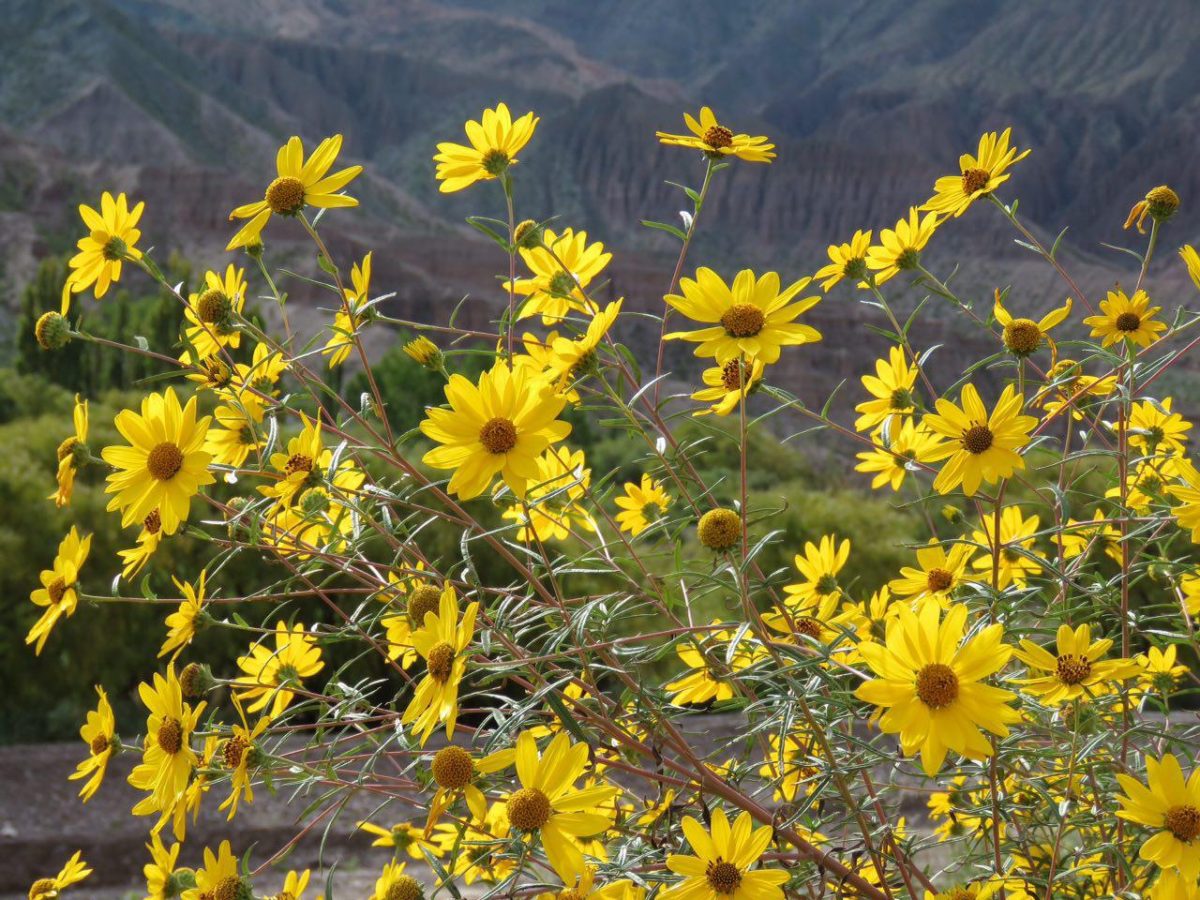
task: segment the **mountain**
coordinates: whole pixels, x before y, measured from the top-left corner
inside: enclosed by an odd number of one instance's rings
[[[801,0],[786,4],[765,0],[614,0],[590,5],[564,0],[205,0],[9,0],[0,41],[0,260],[11,289],[27,277],[37,256],[67,247],[76,227],[72,204],[117,187],[147,200],[145,231],[162,250],[181,249],[202,264],[220,263],[231,207],[262,195],[278,145],[294,132],[310,143],[334,131],[346,134],[345,155],[368,167],[356,187],[363,209],[330,217],[338,254],[376,248],[376,285],[399,293],[392,306],[402,317],[444,319],[466,293],[465,321],[484,324],[500,304],[495,278],[506,265],[462,220],[469,213],[499,215],[501,200],[493,184],[450,197],[437,193],[431,158],[436,141],[461,139],[463,121],[502,98],[518,113],[533,108],[543,120],[516,170],[518,214],[581,226],[616,250],[612,287],[635,309],[659,309],[675,251],[669,237],[638,226],[639,219],[676,220],[683,196],[666,181],[698,182],[702,167],[694,155],[656,144],[653,131],[682,129],[682,112],[707,103],[739,130],[773,137],[780,155],[772,166],[736,165],[719,174],[689,263],[776,268],[792,278],[820,266],[827,243],[844,240],[857,228],[889,226],[987,130],[1011,126],[1018,146],[1034,148],[1002,193],[1021,197],[1021,216],[1048,242],[1067,224],[1062,253],[1090,297],[1126,275],[1126,258],[1100,246],[1130,239],[1120,228],[1131,204],[1153,185],[1167,181],[1181,193],[1185,206],[1166,236],[1167,250],[1200,236],[1192,201],[1200,196],[1200,170],[1192,163],[1200,132],[1200,22],[1188,0],[1139,4],[1069,0],[1050,5],[1026,0]],[[928,258],[943,271],[962,261],[959,284],[985,308],[993,288],[1014,285],[1017,309],[1045,310],[1066,292],[1051,270],[1014,244],[1012,228],[993,210],[980,207],[939,234]],[[823,391],[862,369],[861,341],[849,331],[874,315],[840,292],[819,306],[813,321],[829,334],[821,353],[797,354],[785,377]],[[1187,297],[1182,269],[1161,259],[1149,284],[1170,305]],[[921,339],[949,341],[952,369],[965,331],[946,309]],[[307,252],[285,222],[269,236],[284,261]],[[313,326],[326,318],[298,284],[293,300],[310,308]],[[655,338],[635,332],[629,342],[645,350]]]

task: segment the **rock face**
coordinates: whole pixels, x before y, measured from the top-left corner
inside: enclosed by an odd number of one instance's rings
[[[225,211],[262,193],[279,142],[296,132],[310,142],[336,130],[347,134],[345,155],[367,165],[361,212],[336,214],[339,251],[376,250],[377,286],[399,292],[390,310],[402,318],[445,317],[465,293],[464,323],[484,325],[502,305],[495,283],[506,262],[460,222],[467,213],[497,214],[502,204],[493,184],[451,198],[437,194],[430,157],[436,141],[460,139],[463,120],[500,99],[543,116],[537,135],[517,166],[518,214],[582,226],[617,251],[610,293],[627,296],[627,309],[659,311],[675,249],[670,238],[637,225],[640,219],[675,220],[686,198],[666,180],[698,183],[702,164],[691,154],[655,144],[653,131],[682,129],[681,112],[708,103],[739,130],[771,135],[780,157],[771,167],[738,164],[719,174],[690,263],[775,268],[792,278],[819,267],[827,244],[847,239],[856,228],[889,226],[988,129],[1012,125],[1017,144],[1034,148],[1002,193],[1022,197],[1021,214],[1048,243],[1063,223],[1071,225],[1062,250],[1089,296],[1113,283],[1126,259],[1099,246],[1121,242],[1125,211],[1150,185],[1169,181],[1185,199],[1168,247],[1197,238],[1190,203],[1200,195],[1200,170],[1192,163],[1200,129],[1200,27],[1187,0],[1167,0],[1140,8],[1069,0],[1050,6],[981,0],[899,2],[692,2],[683,16],[673,1],[581,4],[568,0],[369,0],[351,5],[322,0],[12,0],[0,44],[0,228],[4,277],[16,288],[42,252],[61,249],[76,227],[69,205],[111,186],[148,200],[145,230],[160,251],[181,248],[202,264],[217,264],[230,232]],[[1062,300],[1067,287],[1012,240],[1013,232],[994,210],[975,209],[937,238],[929,259],[945,271],[962,261],[961,285],[986,313],[993,288],[1013,285],[1016,309],[1041,312]],[[824,352],[794,354],[781,374],[820,393],[861,367],[858,319],[874,317],[843,294],[831,297],[814,316],[829,342]],[[1169,307],[1186,294],[1182,269],[1163,258],[1150,283]],[[948,339],[947,368],[965,353],[949,308],[931,339]],[[299,232],[283,223],[270,234],[273,252],[300,254]],[[630,334],[635,350],[654,342],[650,335]],[[316,304],[298,284],[293,302]]]

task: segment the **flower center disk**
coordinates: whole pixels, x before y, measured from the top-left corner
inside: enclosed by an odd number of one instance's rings
[[[506,805],[510,823],[520,831],[533,831],[543,826],[549,819],[552,810],[548,797],[538,788],[524,788],[510,795]]]
[[[984,188],[990,179],[990,174],[987,169],[977,168],[970,168],[963,173],[962,178],[962,185],[964,193],[970,195]]]
[[[713,125],[706,130],[702,139],[705,144],[714,149],[721,149],[731,146],[733,142],[733,132],[729,129],[723,126],[717,125]]]
[[[427,584],[419,586],[413,590],[408,599],[407,611],[413,624],[419,627],[423,627],[427,613],[438,613],[441,593],[435,586]]]
[[[474,773],[474,765],[469,753],[460,747],[452,745],[439,750],[435,755],[431,765],[432,773],[439,786],[451,790],[463,788],[470,783]]]
[[[448,643],[442,642],[431,648],[427,660],[428,674],[437,681],[444,683],[450,679],[456,655],[455,649]]]
[[[292,215],[298,212],[304,203],[305,191],[303,183],[296,177],[285,176],[277,178],[268,186],[265,195],[265,199],[272,212],[283,215]]]
[[[1164,827],[1177,839],[1185,843],[1190,843],[1200,835],[1200,809],[1189,805],[1171,807],[1164,816]]]
[[[503,454],[508,452],[516,446],[518,434],[513,422],[507,418],[497,417],[486,422],[480,431],[479,438],[485,449],[494,454]]]
[[[1131,312],[1126,312],[1117,316],[1114,324],[1117,330],[1127,333],[1137,331],[1141,325],[1141,319],[1138,314]]]
[[[709,863],[706,870],[706,879],[710,887],[719,894],[730,895],[734,893],[742,882],[742,875],[737,866],[718,857],[717,859]]]
[[[182,726],[177,720],[167,718],[160,724],[156,736],[158,746],[169,755],[174,755],[182,749]]]
[[[1068,685],[1077,685],[1084,681],[1091,673],[1092,668],[1091,663],[1085,656],[1073,654],[1063,654],[1057,658],[1057,664],[1056,669],[1059,680]]]
[[[932,593],[939,593],[948,590],[953,584],[953,574],[944,568],[936,567],[929,570],[927,574],[927,588]]]
[[[949,666],[941,663],[933,663],[925,666],[918,672],[916,680],[916,692],[919,699],[932,709],[941,709],[947,707],[957,699],[959,691],[958,677]]]
[[[1029,355],[1038,349],[1042,338],[1042,332],[1036,323],[1028,319],[1014,319],[1009,325],[1005,326],[1003,333],[1003,341],[1007,349],[1017,355]]]
[[[992,447],[994,440],[994,435],[990,428],[985,425],[973,425],[964,432],[961,439],[963,448],[969,452],[976,455],[982,454]]]
[[[419,882],[413,877],[406,875],[398,875],[389,887],[387,891],[385,900],[419,900],[423,895],[423,891]]]
[[[765,316],[760,308],[752,304],[739,303],[732,306],[721,315],[720,323],[729,335],[736,338],[752,337],[760,333],[765,323]]]
[[[147,469],[153,477],[161,481],[167,481],[174,477],[182,468],[184,461],[183,453],[178,446],[170,442],[162,442],[153,447],[147,457]]]

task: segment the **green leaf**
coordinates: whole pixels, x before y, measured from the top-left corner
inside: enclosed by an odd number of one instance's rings
[[[687,235],[681,230],[673,225],[647,220],[641,220],[641,224],[646,227],[666,232],[674,236],[681,241],[686,241]]]

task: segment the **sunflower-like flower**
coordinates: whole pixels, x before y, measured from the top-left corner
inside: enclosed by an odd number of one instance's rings
[[[163,533],[173,535],[187,518],[192,498],[200,487],[214,482],[214,476],[207,470],[212,456],[203,449],[211,417],[197,418],[197,399],[193,395],[182,408],[173,388],[167,387],[165,392],[151,394],[142,401],[140,414],[128,408],[118,413],[114,424],[130,446],[108,446],[101,451],[102,458],[116,470],[108,476],[107,493],[114,493],[107,509],[121,511],[123,528],[142,521],[155,509],[159,513]]]
[[[1091,627],[1084,623],[1073,629],[1064,623],[1057,630],[1055,655],[1027,639],[1022,639],[1014,654],[1029,667],[1031,677],[1019,680],[1027,692],[1035,696],[1046,706],[1058,706],[1065,702],[1085,701],[1110,692],[1114,684],[1137,674],[1137,665],[1131,659],[1102,660],[1112,645],[1112,639],[1091,640]]]
[[[442,372],[444,368],[444,357],[441,351],[434,342],[423,336],[418,337],[404,344],[402,349],[407,356],[415,362],[429,370]]]
[[[244,900],[251,895],[246,882],[239,873],[237,857],[233,855],[229,841],[225,840],[220,843],[217,854],[207,847],[203,851],[203,866],[195,871],[195,886],[182,892],[182,900],[206,900],[219,898],[233,900]]]
[[[1000,295],[997,290],[994,307],[994,316],[1002,328],[1002,341],[1005,349],[1018,358],[1023,358],[1032,354],[1045,342],[1054,347],[1049,331],[1066,319],[1072,309],[1072,301],[1069,297],[1063,307],[1057,308],[1036,321],[1032,319],[1019,317],[1014,318],[1004,305]]]
[[[67,315],[71,295],[91,288],[97,301],[105,295],[112,284],[120,280],[123,260],[140,260],[143,254],[135,246],[141,235],[137,225],[144,210],[144,202],[139,202],[130,210],[125,193],[118,194],[115,200],[107,190],[101,197],[100,211],[81,203],[79,212],[90,233],[77,242],[78,252],[69,261],[70,271],[63,286],[61,315]]]
[[[862,280],[866,272],[866,260],[872,237],[872,231],[857,230],[849,243],[829,246],[827,251],[830,262],[814,274],[814,279],[821,280],[821,290],[826,293],[843,279],[862,285]]]
[[[564,733],[558,734],[540,755],[533,735],[526,730],[517,738],[515,760],[520,787],[504,800],[511,827],[529,840],[538,835],[551,867],[567,883],[585,873],[584,860],[576,840],[604,832],[610,826],[610,817],[601,811],[602,807],[620,793],[619,788],[608,786],[575,787],[588,765],[588,747],[585,743],[572,744]]]
[[[886,628],[886,644],[864,643],[858,650],[878,678],[862,683],[855,696],[880,708],[879,726],[886,733],[898,733],[905,754],[920,752],[924,772],[932,778],[941,767],[949,749],[974,760],[990,757],[993,748],[980,729],[1004,738],[1009,732],[1008,725],[1020,720],[1020,713],[1009,705],[1015,694],[983,683],[983,679],[1005,667],[1013,648],[1003,643],[1003,625],[991,624],[964,642],[967,610],[963,604],[951,605],[943,621],[938,603],[925,603],[917,613],[903,604]]]
[[[1180,206],[1180,196],[1168,185],[1159,185],[1147,192],[1143,199],[1134,204],[1123,227],[1127,229],[1136,225],[1138,233],[1144,233],[1143,224],[1148,215],[1157,223],[1163,223],[1173,216]]]
[[[270,722],[268,715],[261,716],[253,728],[249,726],[240,703],[235,703],[241,722],[233,725],[231,736],[220,745],[220,756],[225,768],[230,772],[231,793],[220,806],[220,810],[228,809],[228,821],[236,816],[240,800],[244,798],[247,804],[253,803],[252,780],[253,770],[262,758],[258,741]]]
[[[78,604],[77,584],[80,571],[90,551],[92,535],[81,538],[74,525],[60,543],[52,568],[40,572],[41,587],[30,594],[30,599],[36,606],[43,607],[44,611],[37,622],[32,626],[25,639],[25,644],[35,644],[35,655],[39,655],[59,618],[73,616]]]
[[[60,444],[57,450],[58,465],[56,474],[57,488],[47,499],[54,499],[56,507],[61,508],[70,504],[76,474],[81,465],[91,457],[86,443],[89,424],[88,403],[76,394],[73,412],[74,433]]]
[[[28,893],[29,900],[54,900],[67,888],[85,879],[93,870],[81,859],[82,851],[76,851],[57,875],[51,878],[41,878],[35,881],[31,886]]]
[[[719,123],[711,108],[706,106],[701,108],[698,119],[687,113],[683,114],[685,125],[691,133],[686,135],[656,132],[656,136],[665,146],[677,146],[700,150],[712,159],[720,159],[727,156],[733,156],[746,162],[769,163],[775,158],[774,146],[766,136],[752,136],[735,132]]]
[[[289,439],[286,451],[272,454],[269,461],[276,474],[276,480],[272,484],[260,486],[259,491],[266,496],[274,498],[280,507],[293,505],[312,489],[325,489],[331,485],[344,495],[356,491],[363,481],[363,475],[351,459],[344,456],[339,461],[337,470],[333,470],[333,452],[323,445],[321,420],[312,420],[301,412],[302,428],[300,434]]]
[[[601,242],[588,243],[587,231],[577,231],[569,227],[558,233],[548,228],[543,231],[540,243],[535,246],[518,248],[521,256],[531,273],[529,277],[516,279],[508,285],[516,295],[528,298],[518,311],[518,319],[524,319],[540,313],[544,325],[553,325],[573,311],[587,315],[595,314],[596,306],[585,294],[586,289],[607,266],[612,257]]]
[[[224,347],[239,348],[242,334],[236,326],[237,318],[241,316],[246,298],[246,283],[243,269],[236,268],[232,263],[227,266],[224,276],[210,270],[206,272],[203,290],[189,294],[184,311],[189,326],[185,329],[186,348],[180,358],[184,363],[193,363],[192,350],[200,360],[215,356]]]
[[[1041,518],[1035,514],[1026,518],[1018,506],[1006,506],[1001,513],[998,551],[994,530],[994,516],[988,515],[981,518],[981,528],[973,533],[971,540],[985,551],[974,558],[971,565],[980,575],[981,580],[986,579],[990,584],[997,551],[999,555],[997,590],[1002,590],[1013,584],[1021,588],[1025,587],[1030,576],[1036,575],[1043,568],[1033,548]]]
[[[240,701],[254,699],[247,708],[247,712],[258,712],[271,703],[270,718],[276,718],[290,705],[295,695],[291,688],[320,671],[324,666],[316,637],[308,632],[300,622],[290,627],[281,619],[274,629],[274,650],[260,642],[251,647],[250,654],[238,658],[237,663],[243,674],[234,680],[236,698]]]
[[[1064,559],[1072,559],[1090,551],[1095,546],[1103,547],[1104,554],[1119,564],[1122,562],[1121,533],[1107,514],[1099,508],[1094,511],[1091,525],[1070,518],[1058,536],[1062,543],[1062,554]]]
[[[372,266],[372,252],[368,252],[360,264],[356,263],[352,266],[351,277],[352,287],[343,289],[344,299],[343,306],[337,311],[332,328],[332,334],[321,352],[328,357],[328,366],[331,370],[342,364],[349,356],[353,346],[354,336],[365,320],[369,297]]]
[[[567,540],[575,527],[596,531],[596,523],[590,514],[580,503],[591,483],[591,470],[586,466],[585,453],[582,449],[572,451],[563,445],[546,450],[536,461],[537,474],[531,480],[524,500],[509,505],[501,517],[518,523],[517,540],[525,541]]]
[[[1082,322],[1091,328],[1090,337],[1100,337],[1104,348],[1127,339],[1138,347],[1145,348],[1154,343],[1168,326],[1154,317],[1162,310],[1160,306],[1150,306],[1150,298],[1144,290],[1137,290],[1131,298],[1120,290],[1107,292],[1107,298],[1100,301],[1101,314],[1087,317]]]
[[[460,796],[464,799],[473,819],[482,820],[487,816],[487,799],[476,783],[483,776],[511,767],[515,760],[515,751],[510,748],[502,749],[479,759],[475,759],[465,748],[451,744],[437,751],[430,762],[430,772],[438,788],[430,802],[428,819],[423,833],[428,835],[443,812]]]
[[[1194,884],[1200,874],[1200,769],[1195,770],[1185,779],[1178,760],[1173,754],[1167,754],[1160,759],[1146,758],[1147,785],[1143,784],[1133,776],[1121,773],[1115,777],[1125,793],[1116,797],[1121,808],[1117,813],[1119,817],[1154,830],[1154,834],[1141,845],[1139,856],[1165,870],[1176,869],[1183,878]]]
[[[188,787],[190,775],[199,762],[191,744],[191,738],[206,704],[202,701],[193,707],[185,701],[172,663],[165,677],[155,672],[151,682],[139,684],[139,696],[149,712],[144,742],[142,763],[136,766],[128,777],[129,785],[150,794],[134,808],[135,816],[157,812],[165,816],[176,808]]]
[[[405,873],[407,863],[393,860],[386,863],[380,877],[376,882],[374,890],[368,900],[420,900],[424,895],[424,889],[416,879]]]
[[[799,794],[810,795],[815,788],[820,769],[808,762],[813,756],[813,749],[810,738],[800,733],[791,733],[783,737],[778,733],[772,731],[769,735],[769,752],[759,770],[759,775],[773,785],[774,799],[791,803]]]
[[[758,642],[748,639],[739,641],[729,662],[725,663],[727,646],[734,637],[734,630],[718,629],[698,638],[696,643],[680,643],[676,645],[676,654],[689,670],[686,674],[664,686],[664,690],[671,694],[671,702],[678,706],[728,700],[736,695],[729,677],[767,658],[767,651]],[[711,625],[720,626],[719,620],[714,620]]]
[[[1161,455],[1183,454],[1188,437],[1187,433],[1193,426],[1177,412],[1172,411],[1173,398],[1165,397],[1160,401],[1148,400],[1132,403],[1128,421],[1129,434],[1128,441],[1131,446],[1148,456]]]
[[[939,439],[925,426],[908,419],[892,431],[890,440],[885,440],[882,428],[871,437],[875,445],[872,450],[858,453],[856,458],[861,461],[854,467],[857,472],[874,473],[871,489],[880,489],[888,484],[893,491],[899,491],[909,472],[917,469],[917,464],[927,462],[931,451],[939,445]]]
[[[707,408],[694,411],[692,415],[697,417],[710,414],[721,416],[729,415],[747,397],[758,389],[761,383],[766,364],[760,359],[747,360],[736,356],[722,365],[708,368],[702,374],[702,379],[706,387],[691,394],[691,399],[712,405]]]
[[[934,186],[935,195],[920,208],[924,211],[931,211],[943,216],[961,216],[975,200],[988,195],[1011,177],[1007,170],[1030,153],[1028,149],[1019,152],[1015,147],[1010,147],[1011,126],[998,135],[994,132],[985,133],[980,138],[976,155],[963,154],[959,161],[961,173],[938,178]]]
[[[711,833],[695,818],[686,815],[682,821],[682,828],[694,855],[670,854],[667,858],[667,868],[683,880],[662,892],[663,900],[782,900],[784,893],[781,886],[789,880],[789,874],[781,869],[754,869],[772,840],[772,828],[768,824],[755,829],[750,813],[743,811],[731,825],[723,809],[718,808],[713,812]]]
[[[906,566],[901,568],[899,577],[889,582],[889,590],[902,597],[908,597],[915,601],[928,597],[934,599],[943,609],[948,606],[955,590],[967,580],[966,571],[975,550],[969,544],[961,543],[952,544],[948,553],[942,544],[935,539],[931,539],[928,545],[916,550],[917,567]]]
[[[96,709],[87,713],[86,720],[80,731],[80,736],[89,749],[89,757],[78,764],[74,773],[69,776],[70,780],[88,779],[80,790],[79,795],[85,803],[96,793],[105,776],[108,763],[117,748],[115,729],[115,718],[106,693],[102,687],[97,684],[98,703]]]
[[[583,874],[574,880],[571,887],[564,886],[560,891],[545,892],[538,894],[536,900],[643,900],[646,889],[635,886],[629,879],[615,880],[601,886],[595,883],[596,869],[587,865]]]
[[[1101,377],[1086,375],[1077,361],[1069,359],[1060,359],[1047,371],[1046,384],[1034,398],[1033,405],[1043,407],[1051,419],[1063,408],[1069,406],[1072,418],[1080,421],[1085,417],[1082,407],[1090,398],[1110,395],[1118,384],[1116,375]]]
[[[302,873],[292,869],[286,874],[282,891],[267,900],[303,900],[303,896],[308,887],[311,877],[311,870],[305,869]]]
[[[452,375],[444,390],[451,409],[431,407],[420,424],[421,432],[440,445],[425,453],[423,461],[434,468],[455,470],[447,488],[465,501],[488,490],[499,473],[517,498],[523,498],[532,479],[536,478],[536,461],[547,448],[567,437],[572,425],[557,419],[567,400],[555,394],[546,380],[522,365],[512,368],[498,360],[491,370],[482,373],[475,385],[460,374]]]
[[[212,463],[236,469],[242,467],[251,454],[261,450],[265,445],[265,437],[259,430],[263,409],[256,404],[243,405],[235,404],[218,405],[213,413],[214,424],[207,432],[204,450],[212,456]]]
[[[668,304],[693,320],[711,326],[694,331],[674,332],[664,336],[669,340],[681,339],[700,344],[694,352],[696,356],[713,358],[720,366],[736,358],[760,359],[765,365],[778,362],[782,346],[800,345],[821,340],[821,334],[812,327],[793,321],[801,314],[817,304],[821,299],[815,296],[791,301],[811,283],[811,278],[802,278],[782,289],[778,274],[770,271],[760,277],[748,269],[741,270],[730,286],[712,269],[700,267],[695,279],[683,278],[679,281],[682,295],[669,294],[663,298]]]
[[[885,283],[901,271],[914,269],[919,265],[920,255],[939,225],[939,216],[931,211],[922,218],[916,207],[911,207],[907,218],[900,219],[893,229],[881,229],[879,236],[880,243],[869,248],[866,261],[867,268],[872,272],[875,284],[879,285]]]
[[[480,121],[468,120],[464,127],[470,146],[449,142],[437,144],[438,153],[432,158],[437,163],[436,176],[441,193],[459,192],[479,181],[492,180],[506,173],[509,167],[518,163],[517,155],[531,139],[540,120],[532,111],[514,121],[506,104],[500,102],[495,108],[484,110]]]
[[[123,563],[122,577],[128,580],[133,578],[138,574],[155,552],[162,538],[162,522],[158,511],[154,510],[145,517],[134,547],[117,551]]]
[[[1191,245],[1185,245],[1179,249],[1180,256],[1183,261],[1190,278],[1198,290],[1200,290],[1200,253]]]
[[[164,846],[160,832],[154,832],[151,836],[151,842],[145,846],[151,855],[151,862],[142,867],[148,894],[146,900],[172,900],[182,894],[184,880],[194,878],[194,872],[190,869],[177,867],[178,857],[183,845],[176,841],[169,849]]]
[[[635,537],[642,533],[665,514],[671,502],[671,498],[661,483],[647,474],[643,474],[640,483],[629,482],[624,485],[624,495],[616,498],[615,502],[621,511],[616,514],[616,521],[620,529]]]
[[[458,690],[466,669],[467,650],[473,639],[478,602],[468,604],[460,623],[457,597],[453,585],[447,584],[441,593],[438,612],[427,612],[421,625],[411,636],[412,646],[427,664],[427,672],[416,688],[410,702],[401,717],[402,724],[412,724],[414,733],[419,733],[422,747],[439,723],[444,723],[447,740],[452,737],[458,713]]]
[[[890,428],[898,424],[898,420],[913,415],[916,405],[914,389],[919,369],[910,364],[906,352],[901,346],[890,347],[888,360],[878,359],[875,364],[876,374],[863,375],[860,380],[872,398],[856,405],[855,409],[860,414],[855,423],[856,431],[869,432],[886,425]]]
[[[1006,386],[990,415],[973,384],[968,383],[962,387],[959,406],[941,397],[936,402],[936,412],[925,415],[924,422],[931,430],[947,439],[930,453],[930,461],[947,460],[934,482],[934,488],[940,493],[947,493],[961,485],[966,496],[973,496],[982,482],[994,483],[1025,467],[1024,460],[1017,451],[1029,442],[1029,432],[1039,423],[1035,417],[1022,415],[1023,398],[1012,385]]]
[[[546,373],[561,394],[596,368],[597,349],[618,317],[624,298],[612,302],[592,317],[584,334],[573,340],[569,338],[552,334],[545,342],[549,351],[546,361]]]
[[[844,539],[839,543],[834,535],[823,535],[818,545],[810,541],[805,543],[803,554],[797,554],[794,558],[794,564],[804,580],[785,586],[784,590],[790,606],[813,600],[820,602],[828,597],[840,597],[842,592],[837,576],[848,560],[851,544],[850,539]]]
[[[168,615],[165,622],[169,632],[158,654],[159,658],[171,652],[172,663],[178,656],[179,652],[191,642],[195,635],[203,613],[205,594],[206,571],[202,570],[195,586],[173,577],[174,583],[183,596],[177,609]]]
[[[516,860],[499,850],[512,844],[509,839],[511,828],[504,803],[496,803],[491,806],[485,818],[471,820],[464,825],[457,822],[440,824],[435,827],[433,839],[445,850],[453,853],[453,862],[449,867],[452,875],[469,885],[479,880],[489,884],[505,883],[516,870]]]
[[[421,826],[410,823],[397,823],[389,828],[385,828],[366,821],[356,822],[358,829],[375,837],[370,846],[393,848],[395,855],[405,854],[413,860],[424,861],[426,850],[438,857],[445,856],[446,850],[441,845],[425,836],[425,831]]]
[[[277,176],[266,189],[263,200],[239,206],[230,213],[229,219],[249,219],[227,244],[226,251],[261,243],[261,233],[273,214],[296,217],[307,206],[320,208],[353,207],[358,206],[358,200],[338,192],[363,171],[358,164],[328,175],[341,149],[343,137],[339,134],[324,139],[306,160],[302,142],[298,136],[294,136],[278,151],[276,162]]]

